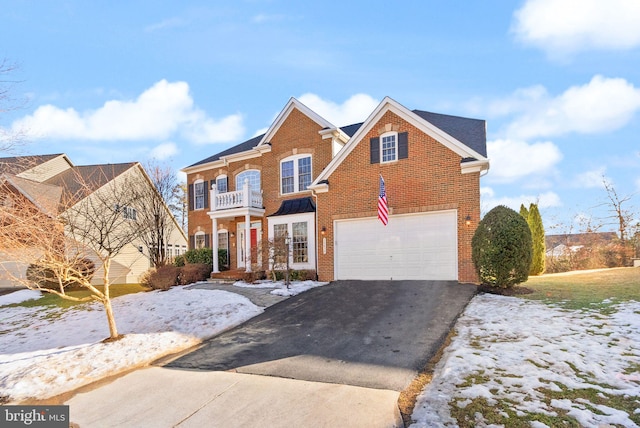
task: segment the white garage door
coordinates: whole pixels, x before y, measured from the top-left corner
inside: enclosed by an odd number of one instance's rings
[[[457,211],[440,211],[438,212],[394,216],[390,218],[388,225],[384,226],[377,218],[371,218],[348,220],[335,221],[335,267],[337,279],[364,279],[369,280],[382,279],[457,280]]]

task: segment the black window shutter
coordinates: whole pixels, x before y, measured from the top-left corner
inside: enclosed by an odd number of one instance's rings
[[[206,248],[210,248],[210,236],[209,234],[205,234],[205,240],[204,247]]]
[[[209,208],[209,183],[208,181],[204,181],[203,187],[204,185],[204,208],[207,209]]]
[[[195,236],[193,235],[189,235],[189,245],[190,249],[194,249],[195,247]]]
[[[189,184],[191,185],[188,185],[188,210],[191,211],[194,209],[194,188],[193,184]]]
[[[370,139],[370,162],[371,164],[380,163],[379,137],[375,137]]]
[[[409,133],[405,132],[403,133],[399,133],[398,136],[398,159],[404,159],[408,158],[408,134]]]

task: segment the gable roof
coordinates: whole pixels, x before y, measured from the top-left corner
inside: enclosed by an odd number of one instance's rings
[[[0,173],[6,173],[16,175],[61,156],[65,155],[61,153],[56,154],[42,155],[33,155],[9,157],[0,158]]]
[[[419,129],[456,153],[461,156],[464,167],[480,171],[488,169],[489,163],[486,157],[486,134],[485,121],[439,114],[416,110],[411,111],[389,97],[385,97],[382,101],[359,128],[355,132],[352,137],[331,161],[327,167],[320,173],[309,187],[313,189],[320,185],[325,185],[329,177],[366,135],[378,122],[387,111],[392,112]],[[460,141],[457,137],[469,139],[471,143]],[[446,129],[441,128],[432,122],[438,123]]]
[[[126,171],[135,166],[138,162],[129,162],[129,163],[76,166],[61,173],[45,181],[44,183],[61,187],[64,191],[64,196],[67,202],[70,200],[78,201],[95,191]]]
[[[19,192],[41,211],[50,216],[54,216],[58,214],[58,208],[62,194],[62,189],[58,186],[41,183],[14,175],[6,173],[0,176],[0,182],[4,181],[10,185]]]
[[[296,99],[291,97],[285,106],[276,118],[265,134],[263,136],[258,146],[270,143],[271,138],[275,135],[281,126],[294,109],[298,110],[323,128],[332,129],[336,129],[336,127]]]

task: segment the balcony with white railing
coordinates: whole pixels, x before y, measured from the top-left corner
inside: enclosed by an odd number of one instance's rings
[[[214,212],[242,208],[255,208],[262,209],[263,205],[262,192],[258,191],[252,190],[249,184],[248,180],[246,180],[241,190],[222,193],[218,193],[215,183],[210,191],[211,211]]]

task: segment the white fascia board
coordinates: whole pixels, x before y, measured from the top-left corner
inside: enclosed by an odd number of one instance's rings
[[[307,189],[309,189],[316,193],[325,193],[329,191],[329,187],[328,183],[324,182],[326,183],[321,183],[307,186]]]
[[[202,164],[194,166],[186,167],[182,168],[180,171],[187,174],[191,174],[205,171],[226,166],[224,159],[220,159],[215,161]]]
[[[258,146],[261,146],[269,142],[273,136],[289,115],[294,109],[297,109],[322,127],[327,128],[335,129],[336,127],[296,99],[292,97],[287,103],[282,111],[278,115],[261,140]]]
[[[489,170],[490,164],[489,159],[481,159],[483,160],[478,160],[465,162],[461,162],[461,173],[464,174],[484,171]]]
[[[255,147],[252,149],[222,157],[218,160],[195,166],[182,168],[181,171],[187,174],[191,174],[228,166],[229,163],[259,157],[264,153],[271,151],[270,145],[267,145],[259,147]]]
[[[322,137],[322,139],[334,139],[336,138],[345,143],[349,140],[349,136],[343,132],[340,128],[329,128],[327,129],[323,129],[319,131],[319,133]]]

